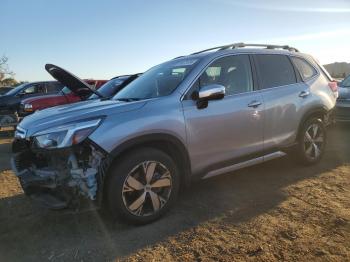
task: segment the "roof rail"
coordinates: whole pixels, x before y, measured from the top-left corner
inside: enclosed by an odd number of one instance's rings
[[[264,47],[267,49],[282,49],[295,52],[299,52],[299,50],[293,47],[291,47],[287,45],[278,45],[260,44],[255,44],[237,43],[233,43],[235,44],[230,44],[222,46],[215,47],[207,49],[197,52],[190,54],[193,55],[217,49],[219,51],[223,50],[240,48],[249,47]]]

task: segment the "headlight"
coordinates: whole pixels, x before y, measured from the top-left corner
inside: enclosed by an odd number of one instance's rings
[[[31,112],[33,111],[33,105],[31,104],[24,104],[24,111]]]
[[[92,120],[83,121],[79,122],[76,122],[69,124],[48,129],[34,134],[34,138],[36,145],[40,148],[52,149],[57,148],[63,148],[78,144],[87,138],[100,124],[102,119],[94,119]]]

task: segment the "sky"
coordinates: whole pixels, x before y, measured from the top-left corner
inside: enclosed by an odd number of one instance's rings
[[[286,44],[296,47],[302,52],[311,54],[324,64],[335,62],[350,62],[350,0],[334,0],[330,1],[302,0],[287,1],[279,0],[247,0],[243,1],[229,0],[179,0],[175,1],[159,0],[140,1],[136,0],[120,1],[94,0],[61,0],[57,1],[37,0],[0,0],[0,55],[6,55],[9,59],[9,66],[15,73],[16,80],[28,81],[51,80],[51,76],[44,69],[45,63],[52,63],[62,67],[82,78],[109,79],[118,75],[142,72],[153,66],[178,56],[215,46],[238,42],[255,43]]]

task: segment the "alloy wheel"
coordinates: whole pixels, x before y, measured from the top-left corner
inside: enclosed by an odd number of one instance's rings
[[[308,127],[305,133],[304,138],[304,151],[307,157],[312,160],[319,158],[322,153],[324,145],[324,141],[325,135],[322,128],[321,128],[318,124],[314,123]]]
[[[171,173],[168,168],[159,162],[153,161],[145,161],[140,163],[131,170],[127,176],[123,184],[122,193],[123,202],[128,211],[134,215],[139,216],[149,216],[154,214],[164,207],[170,198],[172,186],[172,178]]]

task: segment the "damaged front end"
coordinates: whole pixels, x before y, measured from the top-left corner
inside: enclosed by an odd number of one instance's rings
[[[108,155],[101,149],[91,141],[87,139],[80,143],[69,147],[52,149],[45,149],[38,147],[38,143],[32,138],[28,139],[19,137],[16,137],[13,143],[13,149],[12,168],[18,178],[25,193],[45,206],[52,209],[61,209],[69,207],[78,208],[81,199],[85,198],[93,201],[93,203],[99,205],[102,199],[102,191],[105,172],[108,165]]]

